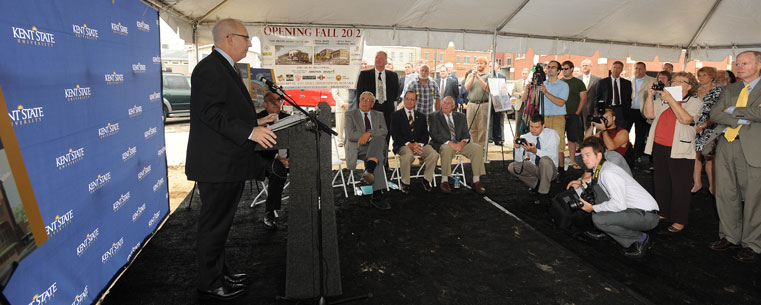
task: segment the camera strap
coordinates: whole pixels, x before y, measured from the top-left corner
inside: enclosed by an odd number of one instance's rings
[[[596,167],[593,173],[592,180],[591,178],[590,185],[596,185],[599,179],[599,174],[600,176],[601,169],[605,161],[604,157]]]

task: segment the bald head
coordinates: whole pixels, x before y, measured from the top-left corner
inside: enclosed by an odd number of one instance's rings
[[[231,57],[236,62],[246,57],[247,51],[251,44],[247,29],[245,27],[240,21],[233,19],[222,19],[215,24],[212,30],[212,35],[215,47],[223,51]]]

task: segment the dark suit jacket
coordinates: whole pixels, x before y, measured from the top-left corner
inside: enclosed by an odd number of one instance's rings
[[[372,109],[380,111],[384,114],[384,118],[388,123],[391,118],[391,113],[395,111],[394,102],[401,93],[399,86],[398,76],[394,71],[384,70],[385,80],[386,102],[382,104],[377,101],[376,102]],[[358,78],[356,91],[356,95],[354,103],[358,106],[360,95],[365,91],[376,93],[377,74],[375,69],[371,69],[369,70],[361,71]]]
[[[442,111],[437,111],[429,114],[429,129],[432,147],[437,151],[439,151],[440,147],[447,141],[451,140],[449,129],[445,116]],[[455,142],[460,142],[464,140],[469,140],[469,133],[466,116],[464,113],[453,111],[452,113],[455,130]]]
[[[274,159],[276,154],[277,154],[277,150],[264,150],[266,151],[261,151],[259,152],[263,157],[265,161]],[[262,118],[268,115],[269,113],[265,110],[263,110],[257,113],[257,119]],[[279,120],[289,116],[289,114],[285,113],[281,111],[281,112],[278,113],[278,118]]]
[[[220,53],[213,51],[210,55],[199,62],[193,70],[191,81],[190,128],[187,151],[185,172],[189,180],[201,182],[235,182],[264,177],[264,164],[260,155],[254,151],[256,143],[247,139],[255,126],[257,126],[255,109],[247,89],[231,65]]]
[[[604,100],[607,109],[611,106],[613,99],[613,90],[611,77],[607,77],[598,81],[596,97],[595,101]],[[631,108],[632,96],[632,86],[630,81],[619,77],[619,84],[620,90],[619,95],[621,100],[621,104],[624,110],[627,110]],[[624,111],[624,119],[628,120],[630,119],[627,115],[629,111]]]
[[[736,105],[738,97],[744,86],[743,81],[739,79],[737,82],[729,84],[724,88],[718,100],[712,108],[710,114],[711,120],[717,124],[711,138],[707,141],[711,145],[715,144],[713,140],[717,137],[723,137],[723,132],[726,127],[737,127],[739,118],[751,121],[751,125],[745,125],[739,130],[740,141],[747,164],[754,167],[761,167],[761,156],[758,152],[761,148],[761,110],[761,86],[757,85],[754,89],[750,91],[746,107],[737,107],[731,115],[723,110],[729,107]],[[724,165],[721,161],[717,166]],[[740,160],[738,162],[744,162]]]
[[[444,95],[440,97],[442,101],[445,96],[451,96],[454,100],[456,104],[460,91],[458,86],[457,81],[451,78],[447,77],[445,84],[444,93]],[[441,82],[441,78],[437,78],[435,82],[437,83],[435,84],[440,84]]]
[[[427,127],[428,127],[426,118],[427,117],[420,112],[414,110],[414,134],[412,133],[406,113],[406,108],[396,111],[392,114],[390,131],[393,139],[393,153],[398,153],[400,148],[408,142],[415,142],[424,144],[428,144],[429,140],[429,133]]]

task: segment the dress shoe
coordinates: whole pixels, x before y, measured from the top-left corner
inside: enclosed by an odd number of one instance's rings
[[[362,180],[368,185],[370,185],[374,183],[374,178],[375,180],[374,174],[365,170],[362,175]]]
[[[248,278],[247,274],[245,273],[239,273],[237,274],[232,274],[224,275],[223,278],[224,281],[230,284],[241,284],[245,282]]]
[[[495,141],[494,145],[495,144],[497,146],[503,146],[504,142],[503,144],[503,141]]]
[[[232,300],[239,297],[244,295],[246,291],[246,286],[242,284],[221,284],[220,286],[213,289],[207,290],[198,290],[199,297],[203,299]]]
[[[408,184],[403,183],[405,182],[400,182],[400,186],[399,190],[403,193],[405,194],[409,194],[410,192],[410,185]]]
[[[477,193],[480,194],[485,194],[486,192],[485,188],[481,185],[480,181],[479,181],[471,184],[472,189]]]
[[[759,260],[758,259],[759,254],[752,250],[752,249],[748,247],[745,247],[739,251],[734,257],[737,260],[741,262],[748,263],[754,263]]]
[[[550,205],[550,201],[551,199],[549,194],[544,194],[538,193],[538,195],[536,199],[533,203],[536,205],[544,206],[548,206]]]
[[[391,208],[390,204],[386,201],[382,193],[378,192],[374,192],[370,197],[370,204],[376,208],[380,210],[390,210]]]
[[[628,249],[624,251],[624,256],[631,258],[640,258],[644,257],[647,251],[653,246],[653,242],[649,234],[645,234],[645,240],[641,242],[639,241],[632,244]]]
[[[443,193],[451,193],[451,188],[448,181],[445,181],[441,183],[440,188]]]
[[[433,188],[431,184],[432,183],[428,181],[424,179],[423,178],[422,183],[423,187],[426,192],[431,192]]]
[[[584,232],[584,235],[587,237],[597,240],[602,240],[607,238],[607,234],[599,230],[595,229],[591,230],[589,230]]]
[[[718,251],[724,251],[731,248],[735,248],[739,246],[733,244],[725,238],[720,239],[720,240],[709,243],[708,247],[713,250]]]
[[[277,230],[277,225],[274,213],[273,211],[266,211],[265,214],[263,221],[266,230]]]

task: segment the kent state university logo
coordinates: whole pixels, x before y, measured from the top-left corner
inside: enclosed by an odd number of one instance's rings
[[[146,140],[154,136],[157,132],[157,127],[151,127],[146,131],[144,133],[144,137]]]
[[[36,107],[26,108],[22,105],[18,105],[17,109],[9,111],[9,116],[11,120],[14,125],[26,125],[41,122],[45,115],[44,114],[43,107]]]
[[[50,224],[45,226],[46,232],[49,238],[52,238],[56,234],[69,225],[73,219],[74,215],[72,210],[70,210],[62,215],[57,215],[54,219]]]
[[[128,114],[130,118],[133,118],[143,113],[143,107],[141,106],[133,105],[133,107],[128,109]]]
[[[166,146],[162,146],[157,152],[157,156],[159,156],[159,157],[163,155],[164,154],[166,150]]]
[[[89,294],[88,287],[86,284],[83,291],[75,296],[74,300],[72,303],[72,305],[77,305],[86,304],[85,301],[88,297]]]
[[[163,177],[159,179],[158,179],[154,185],[153,186],[153,191],[156,192],[164,183],[164,179]]]
[[[98,134],[101,139],[105,138],[118,133],[119,131],[119,123],[111,124],[112,123],[107,123],[107,125],[98,129]]]
[[[137,175],[138,180],[141,181],[151,172],[151,165],[147,165],[149,166],[143,168]]]
[[[146,65],[142,64],[138,61],[137,64],[132,64],[132,67],[133,73],[145,73],[146,71]]]
[[[120,195],[120,198],[115,201],[112,206],[113,206],[113,211],[116,212],[129,201],[131,195],[129,191],[127,193]]]
[[[55,296],[58,290],[57,286],[57,282],[53,282],[47,289],[42,292],[38,293],[33,296],[32,301],[28,304],[31,305],[41,305],[46,304],[52,300]]]
[[[93,40],[97,40],[99,38],[98,35],[98,30],[93,28],[88,27],[87,24],[79,25],[73,24],[72,27],[72,32],[74,33],[75,37],[85,39]]]
[[[136,25],[138,30],[145,32],[149,32],[150,30],[150,25],[140,20],[141,21],[136,21]]]
[[[132,146],[134,147],[128,147],[128,149],[124,152],[122,154],[122,161],[125,162],[130,159],[134,157],[136,154],[137,150],[136,146]]]
[[[116,242],[112,243],[112,246],[102,255],[101,260],[104,265],[106,263],[117,254],[122,247],[124,243],[123,237],[122,237]]]
[[[110,182],[111,178],[111,174],[112,173],[108,172],[107,173],[100,175],[97,176],[93,181],[88,184],[88,189],[91,194],[103,187]]]
[[[134,246],[132,247],[130,252],[128,256],[128,258],[132,258],[135,252],[140,248],[141,244],[141,242],[139,242]]]
[[[107,85],[111,85],[122,84],[124,81],[124,74],[118,74],[115,72],[110,73],[112,74],[105,74],[104,77],[105,81]]]
[[[150,102],[154,102],[161,101],[162,97],[161,93],[155,92],[155,91],[149,95],[149,100]]]
[[[77,256],[81,256],[95,241],[98,238],[99,234],[99,228],[95,228],[94,230],[86,235],[83,241],[77,246],[76,250]]]
[[[133,213],[132,217],[132,221],[135,222],[138,220],[145,210],[146,206],[146,205],[144,202],[142,205],[138,207],[136,211]]]
[[[55,37],[53,33],[49,33],[41,31],[40,32],[36,26],[34,26],[30,29],[21,28],[12,26],[13,39],[16,39],[17,43],[20,44],[48,47],[53,47],[55,43]]]
[[[156,211],[153,215],[151,219],[148,222],[148,226],[149,228],[154,226],[154,225],[158,219],[160,215],[160,211]]]
[[[111,26],[112,32],[119,35],[126,36],[128,35],[128,28],[125,26],[120,23],[122,22],[114,23],[112,21]]]
[[[85,155],[84,147],[74,150],[76,149],[69,148],[68,152],[60,156],[56,157],[55,162],[56,160],[56,167],[61,170],[74,164],[82,160]]]
[[[161,64],[161,57],[159,56],[154,56],[153,58],[152,56],[152,60],[153,64]]]
[[[65,97],[69,102],[74,101],[79,101],[88,99],[92,97],[91,87],[82,87],[78,84],[73,88],[64,88]]]

